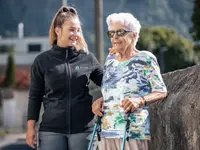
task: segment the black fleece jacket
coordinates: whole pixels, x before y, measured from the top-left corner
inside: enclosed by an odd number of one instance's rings
[[[86,127],[93,117],[92,108],[91,109],[92,101],[92,97],[89,93],[89,89],[88,86],[90,79],[100,87],[101,84],[103,73],[102,67],[92,53],[79,52],[73,47],[62,48],[54,45],[51,49],[38,55],[35,59],[32,65],[31,70],[31,81],[29,93],[28,116],[28,120],[34,120],[38,121],[41,104],[43,101],[44,109],[44,113],[42,117],[42,121],[40,125],[40,131],[48,131],[60,133],[65,133],[70,134],[83,132],[87,129]]]

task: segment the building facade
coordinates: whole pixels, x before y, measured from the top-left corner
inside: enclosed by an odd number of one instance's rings
[[[48,37],[24,37],[22,38],[16,37],[14,38],[4,38],[0,39],[0,73],[5,72],[5,68],[7,63],[8,52],[6,49],[12,48],[14,51],[14,58],[16,66],[16,67],[21,68],[29,68],[33,61],[36,56],[40,53],[49,49],[50,49],[49,41]]]

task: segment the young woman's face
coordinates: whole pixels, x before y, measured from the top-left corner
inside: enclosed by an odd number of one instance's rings
[[[61,26],[63,27],[56,27],[55,31],[57,35],[57,44],[58,42],[61,46],[65,47],[68,46],[72,46],[76,47],[77,44],[81,35],[81,29],[80,22],[78,18],[73,18],[75,19],[72,19],[65,21],[63,25]]]

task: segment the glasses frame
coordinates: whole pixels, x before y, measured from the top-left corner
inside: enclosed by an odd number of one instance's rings
[[[133,32],[131,31],[126,30],[122,29],[120,29],[115,31],[113,30],[107,31],[107,35],[109,38],[113,38],[115,34],[120,37],[121,36],[123,36],[130,32]]]

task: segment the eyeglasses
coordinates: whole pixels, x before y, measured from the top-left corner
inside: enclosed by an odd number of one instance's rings
[[[107,34],[109,38],[113,38],[116,32],[117,37],[118,36],[124,36],[126,33],[131,32],[133,31],[127,31],[123,29],[118,29],[120,30],[114,31],[112,30],[107,32]]]

